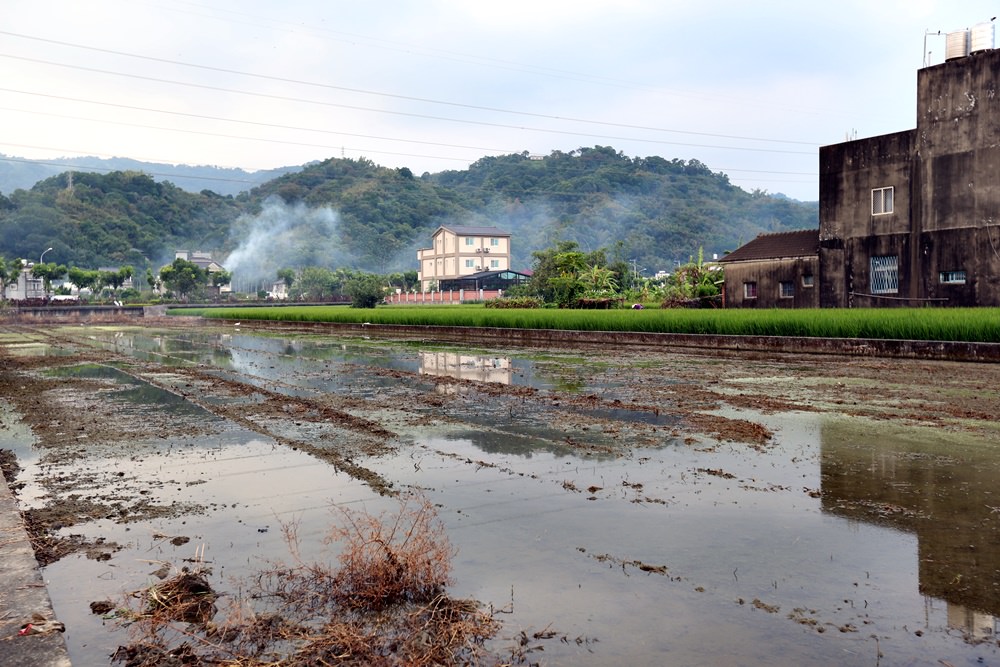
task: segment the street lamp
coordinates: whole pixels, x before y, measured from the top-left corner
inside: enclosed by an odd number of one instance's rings
[[[49,247],[41,253],[39,261],[39,264],[43,264],[43,259],[45,254],[53,249],[52,247]]]

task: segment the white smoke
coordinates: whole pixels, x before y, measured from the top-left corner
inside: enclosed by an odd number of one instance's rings
[[[237,238],[237,247],[225,261],[226,269],[233,274],[233,287],[238,291],[253,291],[267,288],[277,280],[277,271],[284,268],[299,269],[308,266],[334,268],[352,265],[351,258],[341,242],[338,229],[339,214],[330,207],[310,208],[301,203],[288,204],[278,197],[272,197],[265,201],[261,212],[255,216],[243,215],[234,223],[232,234]]]

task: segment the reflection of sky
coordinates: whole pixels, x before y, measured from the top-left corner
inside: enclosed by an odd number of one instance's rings
[[[562,662],[549,653],[555,664],[724,664],[831,665],[830,658],[800,626],[784,618],[797,606],[816,610],[821,622],[862,626],[861,616],[878,617],[878,628],[923,627],[924,607],[916,579],[915,539],[903,533],[825,517],[802,487],[818,487],[818,430],[813,416],[790,419],[773,418],[785,444],[770,453],[748,456],[742,446],[724,446],[712,453],[696,452],[691,447],[657,450],[647,459],[594,461],[544,451],[527,458],[513,453],[488,455],[468,440],[437,438],[418,442],[419,448],[384,463],[430,491],[433,502],[441,503],[449,534],[459,548],[457,575],[461,592],[492,601],[513,587],[517,623],[551,623],[561,631],[601,638],[597,653]],[[593,558],[606,554],[621,560],[667,566],[675,580]],[[753,598],[782,607],[775,616],[749,609]],[[727,481],[698,469],[723,470],[738,477]],[[498,467],[469,466],[466,460],[487,462]],[[839,661],[835,664],[869,664],[866,659]],[[915,655],[916,649],[901,646],[899,655]],[[858,636],[847,644],[853,652],[862,641]]]

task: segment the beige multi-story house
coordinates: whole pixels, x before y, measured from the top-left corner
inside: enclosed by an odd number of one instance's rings
[[[445,280],[454,280],[482,272],[505,271],[510,270],[510,234],[495,227],[441,226],[432,234],[432,247],[417,250],[417,257],[419,265],[418,276],[423,291],[429,291]]]

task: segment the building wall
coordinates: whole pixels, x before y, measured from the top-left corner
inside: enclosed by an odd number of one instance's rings
[[[10,300],[19,301],[41,299],[45,298],[44,281],[40,278],[34,277],[31,272],[32,266],[25,266],[20,272],[16,281],[6,286],[4,297]]]
[[[433,235],[431,248],[418,250],[418,276],[423,290],[429,289],[432,282],[462,277],[486,270],[510,270],[510,236],[472,235],[460,235],[447,228],[441,228]]]
[[[796,258],[725,262],[725,304],[727,308],[814,308],[819,306],[818,261],[816,257]],[[745,283],[755,283],[757,298],[747,298],[744,287]],[[781,282],[791,283],[794,293],[791,297],[781,295]],[[812,287],[807,284],[806,276],[811,276]]]
[[[865,248],[858,240],[878,236],[908,234],[914,226],[909,207],[912,201],[910,176],[913,164],[916,132],[912,130],[820,148],[820,268],[820,305],[824,307],[849,307],[861,304],[855,302],[855,295],[868,293],[868,257],[856,254]],[[893,213],[872,215],[872,190],[893,187]],[[859,275],[861,264],[865,268]]]
[[[976,53],[918,71],[917,129],[820,148],[820,305],[824,307],[930,305],[969,306],[1000,306],[1000,163],[1000,95],[996,95],[996,83],[1000,78],[1000,49]],[[872,258],[896,257],[898,264],[898,288],[894,293],[875,294]],[[893,187],[893,213],[873,215],[872,189]]]

